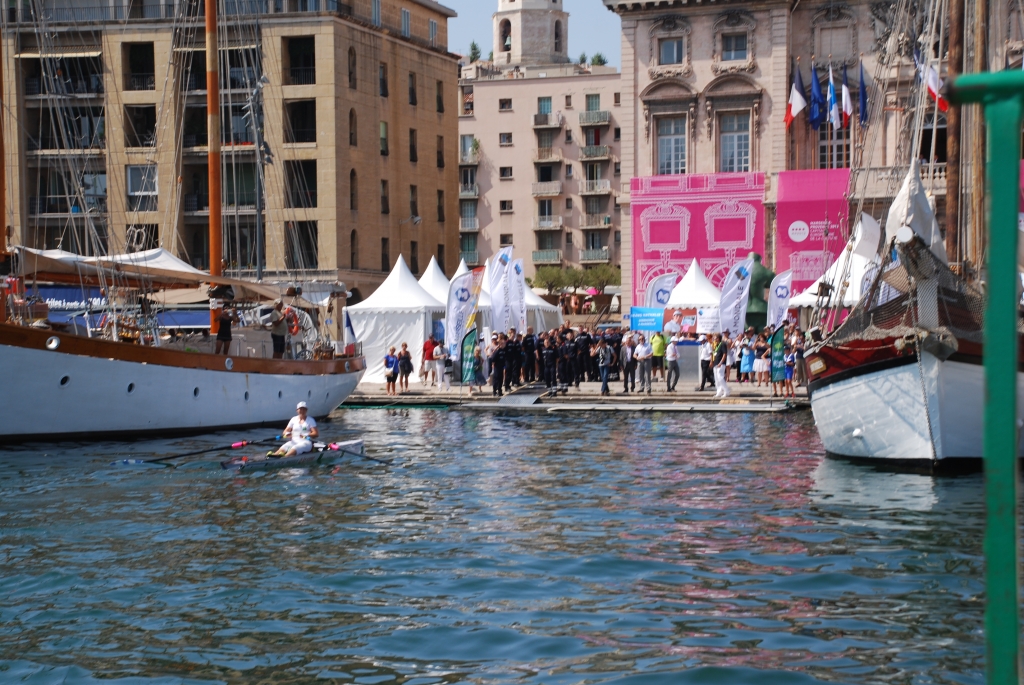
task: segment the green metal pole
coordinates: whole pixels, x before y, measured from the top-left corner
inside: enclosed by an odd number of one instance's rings
[[[1024,74],[1003,72],[992,74],[975,74],[958,78],[949,93],[954,102],[983,102],[988,132],[987,193],[990,239],[984,337],[985,412],[984,417],[984,457],[986,512],[985,552],[987,601],[985,613],[987,682],[991,685],[1019,685],[1019,614],[1017,525],[1018,441],[1017,417],[1018,301],[1017,244],[1021,154],[1022,103],[1024,99]]]

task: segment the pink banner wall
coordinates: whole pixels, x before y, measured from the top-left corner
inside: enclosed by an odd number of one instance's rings
[[[826,271],[838,257],[849,236],[849,203],[845,196],[848,189],[850,169],[780,171],[776,213],[775,272],[792,269],[794,273],[792,292],[801,293]]]
[[[763,255],[765,242],[764,209],[764,173],[739,173],[664,175],[633,178],[631,184],[631,207],[633,246],[633,303],[643,303],[647,285],[660,275],[673,271],[683,276],[694,258],[711,281],[720,288],[730,267],[753,251]]]

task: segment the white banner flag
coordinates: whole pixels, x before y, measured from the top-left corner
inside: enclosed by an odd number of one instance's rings
[[[508,274],[512,260],[512,245],[498,251],[490,264],[489,280],[492,314],[492,330],[496,332],[506,332],[511,325],[511,301]]]
[[[655,278],[648,286],[645,294],[645,307],[650,308],[665,308],[669,301],[670,296],[673,289],[680,279],[680,276],[674,272],[671,272]]]
[[[511,316],[512,324],[516,327],[517,333],[526,334],[527,312],[525,294],[526,288],[523,259],[516,259],[512,262],[512,266],[507,273],[510,280],[511,308]]]
[[[775,276],[770,287],[768,303],[768,327],[774,330],[785,321],[791,297],[793,274],[792,270],[787,270]]]
[[[727,330],[734,334],[743,331],[746,327],[745,320],[750,288],[750,278],[754,264],[754,258],[748,258],[732,266],[724,282],[721,296],[720,305],[721,326],[723,331]]]
[[[720,312],[718,307],[708,306],[697,309],[696,328],[696,333],[701,334],[717,333],[721,331],[721,325]]]
[[[474,324],[476,311],[483,278],[483,268],[478,268],[473,271],[457,276],[452,280],[449,288],[445,324],[446,345],[450,356],[454,361],[461,357],[461,343],[466,334]]]

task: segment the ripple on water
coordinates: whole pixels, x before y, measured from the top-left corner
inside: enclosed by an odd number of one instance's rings
[[[941,479],[884,473],[823,458],[809,414],[509,416],[423,410],[341,410],[323,427],[326,439],[364,434],[369,452],[396,459],[391,466],[355,460],[261,475],[232,475],[219,470],[216,452],[176,468],[109,466],[113,458],[160,456],[233,441],[238,434],[130,443],[24,446],[0,452],[0,681],[34,683],[305,683],[316,681],[426,685],[437,683],[804,683],[851,682],[982,683],[983,674],[982,599],[982,486],[980,478]]]

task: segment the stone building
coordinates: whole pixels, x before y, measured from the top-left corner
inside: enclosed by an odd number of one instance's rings
[[[460,179],[459,189],[461,254],[469,264],[481,264],[503,246],[513,244],[516,257],[523,257],[528,277],[540,266],[619,264],[620,214],[616,192],[620,182],[619,150],[622,133],[619,114],[622,109],[619,73],[613,68],[597,65],[587,67],[572,63],[567,53],[569,20],[560,0],[500,0],[494,18],[494,61],[464,65],[459,87]]]
[[[220,10],[223,221],[226,273],[252,278],[255,272],[257,229],[265,236],[264,276],[272,280],[343,280],[358,298],[370,294],[402,253],[414,270],[425,268],[432,254],[451,272],[457,263],[457,57],[447,51],[447,20],[456,14],[433,0],[224,0]],[[13,243],[87,253],[164,247],[197,266],[207,268],[210,207],[207,184],[206,58],[202,0],[97,0],[85,6],[71,0],[44,0],[37,12],[20,3],[3,18],[4,137],[8,175],[8,217]],[[251,107],[260,125],[252,126]]]

